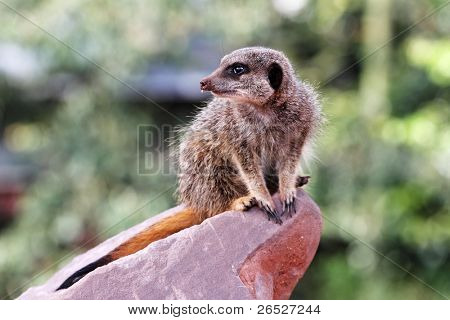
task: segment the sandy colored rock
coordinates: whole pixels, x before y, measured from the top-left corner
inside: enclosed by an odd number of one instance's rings
[[[69,289],[54,291],[67,277],[80,268],[104,255],[119,244],[160,219],[175,213],[180,207],[171,209],[121,233],[74,259],[41,286],[29,288],[18,299],[267,299],[287,299],[298,281],[304,274],[313,258],[319,243],[322,222],[319,209],[303,190],[298,190],[297,211],[292,218],[284,217],[284,222],[281,226],[268,221],[266,217],[257,207],[247,212],[227,212],[206,220],[200,225],[192,227],[152,244],[137,253],[118,260],[89,274]],[[276,197],[276,204],[281,205]]]

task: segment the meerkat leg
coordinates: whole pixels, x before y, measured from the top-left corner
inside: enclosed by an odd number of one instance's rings
[[[235,162],[250,195],[255,198],[256,203],[267,215],[268,219],[273,221],[278,224],[283,224],[280,216],[276,210],[274,203],[268,190],[265,182],[261,168],[253,152],[249,150],[244,150],[247,148],[242,148],[239,153],[235,154]]]
[[[282,211],[281,215],[283,215],[287,212],[291,217],[293,212],[295,212],[295,207],[296,189],[295,185],[296,181],[286,175],[282,177],[282,175],[280,175],[280,179],[281,181],[285,181],[285,183],[281,184],[280,185],[280,198],[282,202]]]
[[[289,152],[283,160],[279,169],[279,184],[280,198],[282,202],[282,216],[287,212],[291,217],[295,210],[296,186],[303,185],[307,183],[309,179],[309,176],[301,177],[303,176],[297,177],[295,173],[296,172],[302,149],[304,141],[294,141],[290,144],[291,148],[290,148]]]

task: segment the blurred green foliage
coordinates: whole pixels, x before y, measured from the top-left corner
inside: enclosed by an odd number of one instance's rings
[[[299,76],[319,86],[328,122],[317,144],[317,161],[308,169],[313,178],[307,189],[323,210],[324,230],[320,248],[309,270],[294,292],[293,298],[314,299],[440,299],[441,295],[397,266],[393,261],[445,295],[450,296],[449,250],[450,240],[450,124],[450,6],[445,7],[407,31],[403,31],[443,4],[443,0],[418,1],[334,0],[212,1],[200,0],[178,1],[53,1],[8,0],[9,4],[49,33],[45,32],[0,3],[0,51],[19,49],[14,70],[8,60],[0,61],[0,106],[2,113],[2,141],[7,148],[31,160],[40,169],[34,181],[27,189],[20,204],[20,213],[12,224],[0,231],[0,298],[14,298],[27,287],[41,283],[70,259],[65,255],[80,253],[104,239],[173,205],[174,175],[141,176],[136,171],[136,129],[139,124],[178,124],[196,107],[186,103],[183,112],[169,104],[160,103],[178,118],[172,118],[153,104],[129,102],[120,94],[128,89],[104,70],[125,81],[151,63],[163,61],[180,66],[197,61],[185,61],[195,46],[192,38],[199,37],[223,53],[248,45],[264,45],[285,51],[297,67]],[[73,52],[69,45],[91,61]],[[58,92],[58,99],[52,98],[52,91]]]

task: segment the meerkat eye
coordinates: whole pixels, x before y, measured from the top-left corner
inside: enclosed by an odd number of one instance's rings
[[[238,75],[244,72],[244,67],[239,65],[240,66],[237,66],[233,67],[233,73]]]
[[[245,65],[238,63],[236,63],[232,65],[228,68],[228,71],[231,75],[236,76],[246,73],[249,71],[249,68]]]

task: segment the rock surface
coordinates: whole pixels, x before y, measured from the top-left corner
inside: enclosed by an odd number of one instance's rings
[[[119,244],[155,222],[178,211],[180,207],[173,208],[109,239],[96,247],[77,257],[41,286],[29,288],[18,299],[288,299],[293,289],[308,267],[314,256],[319,243],[322,222],[319,209],[303,190],[298,190],[296,206],[297,211],[292,218],[284,217],[284,222],[281,226],[267,220],[266,216],[258,208],[253,208],[247,212],[227,212],[206,220],[200,225],[192,227],[150,245],[137,253],[118,260],[94,271],[66,290],[54,291],[67,277],[80,268],[104,255]],[[279,206],[280,200],[275,195],[275,203]]]

